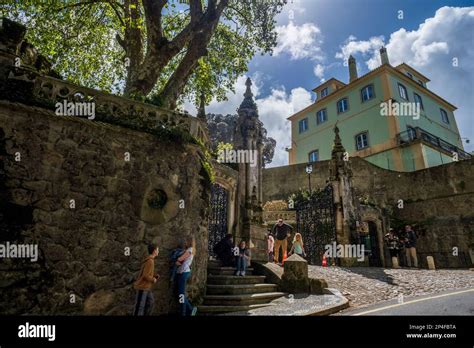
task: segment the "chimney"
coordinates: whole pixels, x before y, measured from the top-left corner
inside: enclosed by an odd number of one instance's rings
[[[385,47],[382,46],[380,50],[381,63],[382,65],[387,64],[389,65],[389,61],[387,52]]]
[[[348,60],[349,72],[349,84],[358,78],[357,73],[356,61],[354,57],[351,54]]]

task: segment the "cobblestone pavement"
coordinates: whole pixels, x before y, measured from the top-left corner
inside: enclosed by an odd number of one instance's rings
[[[466,270],[436,270],[434,271],[422,269],[389,269],[370,267],[359,267],[351,268],[331,267],[325,268],[318,266],[308,266],[309,272],[309,276],[313,278],[324,278],[328,283],[328,287],[338,289],[350,302],[351,308],[360,307],[379,302],[396,298],[401,294],[404,296],[416,296],[437,293],[441,291],[474,287],[474,271]]]

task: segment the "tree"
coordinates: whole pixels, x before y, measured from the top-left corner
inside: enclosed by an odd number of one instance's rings
[[[231,90],[238,76],[247,71],[247,63],[257,52],[270,53],[276,44],[275,22],[274,18],[282,9],[287,0],[183,0],[179,1],[161,0],[94,0],[64,1],[61,5],[27,1],[6,0],[1,9],[2,15],[21,22],[30,27],[27,38],[39,51],[50,59],[59,73],[74,82],[144,100],[147,96],[149,101],[173,109],[183,97],[191,97],[198,105],[197,96],[204,92],[207,103],[214,97],[223,101],[227,92]]]
[[[225,115],[219,114],[207,114],[207,121],[212,149],[216,152],[219,148],[223,148],[225,144],[233,144],[234,140],[234,131],[238,117],[238,115],[233,115],[229,114]],[[263,138],[262,140],[264,145],[263,150],[263,166],[272,162],[276,145],[276,140],[270,137],[267,137],[267,131],[261,123]]]

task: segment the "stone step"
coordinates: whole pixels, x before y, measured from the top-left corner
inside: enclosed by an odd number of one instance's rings
[[[207,289],[206,294],[209,295],[230,295],[251,294],[277,291],[278,288],[276,284],[259,283],[261,284],[253,284],[231,285],[207,285]]]
[[[214,285],[227,285],[250,284],[257,284],[265,282],[265,276],[250,275],[248,276],[218,275],[208,275],[207,280],[207,284]]]
[[[235,271],[236,273],[236,268],[232,267],[215,267],[209,268],[208,266],[208,274],[217,275],[234,275]],[[252,275],[253,273],[253,268],[249,267],[246,271],[246,275]]]
[[[277,298],[281,297],[286,294],[282,292],[267,292],[265,293],[248,294],[236,295],[208,295],[204,296],[204,305],[223,305],[228,306],[243,305],[247,305],[267,303]]]
[[[204,305],[198,306],[198,315],[207,315],[224,313],[233,312],[245,312],[254,309],[272,306],[272,304],[266,303],[262,303],[264,304],[244,305],[229,306],[211,305]]]

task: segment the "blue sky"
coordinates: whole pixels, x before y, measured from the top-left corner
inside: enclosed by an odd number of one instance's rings
[[[290,22],[289,11],[293,10],[294,17],[292,21],[295,25],[303,25],[307,23],[313,23],[320,29],[323,42],[320,46],[322,51],[327,57],[327,63],[341,63],[333,57],[340,50],[339,45],[351,35],[361,40],[382,35],[388,39],[391,33],[403,27],[408,30],[416,30],[424,20],[435,15],[436,10],[444,6],[474,6],[474,1],[404,0],[400,1],[388,0],[298,0],[289,1],[284,12],[278,16],[277,21],[278,25],[286,25]],[[290,90],[297,87],[302,87],[310,90],[319,84],[313,73],[313,61],[309,59],[301,59],[289,60],[288,54],[280,54],[276,56],[256,56],[251,62],[249,69],[250,74],[257,72],[263,73],[268,79],[262,87],[262,94],[267,94],[276,85],[281,85]],[[326,71],[326,78],[335,77],[346,83],[347,77],[347,69],[340,64],[336,64]],[[403,10],[404,19],[398,19],[398,10]],[[361,74],[368,71],[367,66],[362,66]]]
[[[378,49],[385,44],[392,66],[405,61],[431,79],[427,87],[459,108],[455,113],[462,136],[471,139],[470,145],[465,143],[465,150],[474,152],[474,123],[472,119],[474,107],[474,1],[400,0],[288,0],[288,4],[277,18],[278,43],[273,55],[255,56],[250,63],[247,75],[254,80],[254,91],[260,115],[270,135],[278,141],[273,166],[286,165],[288,160],[284,148],[290,144],[290,125],[286,117],[310,104],[315,98],[311,90],[325,80],[334,77],[347,83],[349,73],[343,63],[350,53],[357,59],[359,76],[379,66]],[[236,94],[228,94],[228,102],[213,102],[207,107],[208,112],[234,113],[243,97],[245,75],[236,83]],[[452,67],[452,57],[458,58],[459,67]],[[399,11],[403,11],[403,18],[399,19]]]

